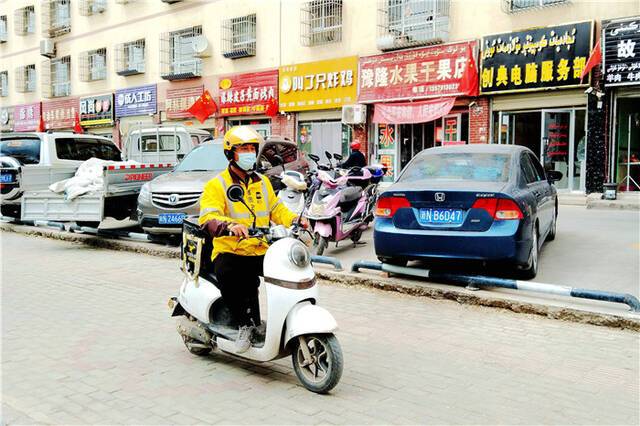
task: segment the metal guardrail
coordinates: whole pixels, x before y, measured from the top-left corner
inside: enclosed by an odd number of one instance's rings
[[[312,255],[311,258],[311,263],[316,263],[333,265],[336,270],[338,271],[342,271],[343,269],[341,262],[337,259],[333,257],[323,256]]]
[[[112,230],[101,230],[97,228],[93,228],[84,226],[71,225],[70,230],[72,232],[81,232],[91,234],[98,236],[110,237],[114,238],[127,238],[144,242],[148,242],[151,241],[147,234],[132,232]]]
[[[634,296],[630,294],[579,288],[550,284],[475,275],[465,275],[442,272],[425,269],[396,266],[372,261],[361,260],[354,263],[351,268],[351,272],[360,272],[360,269],[368,269],[404,275],[428,278],[433,281],[448,284],[457,284],[466,285],[468,289],[475,290],[485,287],[494,287],[556,295],[577,298],[626,304],[634,312],[640,312],[640,301]]]

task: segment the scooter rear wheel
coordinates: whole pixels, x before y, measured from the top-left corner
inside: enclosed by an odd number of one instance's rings
[[[182,335],[182,338],[186,348],[191,353],[198,356],[207,356],[211,351],[211,347],[200,347],[201,343],[192,338],[188,336]],[[192,346],[197,345],[199,346]]]
[[[305,366],[305,359],[299,338],[295,339],[294,347],[292,349],[292,361],[294,370],[298,378],[305,388],[316,393],[327,393],[337,385],[341,377],[343,369],[343,357],[340,345],[336,337],[332,334],[324,334],[320,335],[305,335],[306,343],[312,358],[311,364]]]

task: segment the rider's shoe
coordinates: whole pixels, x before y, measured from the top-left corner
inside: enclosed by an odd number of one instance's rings
[[[243,353],[247,351],[251,346],[251,341],[250,341],[252,333],[253,327],[251,326],[242,326],[239,330],[238,336],[235,342],[236,349],[236,353]]]

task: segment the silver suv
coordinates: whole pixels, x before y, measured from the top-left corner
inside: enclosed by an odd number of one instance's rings
[[[142,186],[138,199],[137,218],[140,226],[152,237],[182,233],[182,220],[187,216],[199,216],[199,199],[206,183],[227,167],[228,163],[223,151],[222,138],[218,138],[212,141],[203,143],[192,150],[172,172],[163,175]],[[277,165],[279,160],[284,161],[285,170],[295,170],[304,173],[308,170],[308,163],[304,156],[290,140],[275,136],[266,139],[265,143],[261,145],[258,157],[259,171],[270,177],[272,184],[282,170],[282,165]]]

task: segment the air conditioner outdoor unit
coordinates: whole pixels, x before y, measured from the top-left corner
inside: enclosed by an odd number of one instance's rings
[[[55,42],[51,39],[44,39],[40,41],[40,54],[45,57],[52,58],[56,56],[56,51]]]
[[[198,58],[203,58],[211,56],[211,50],[210,45],[207,39],[204,35],[199,35],[194,37],[192,41],[192,48],[194,52],[194,56]]]
[[[377,45],[378,49],[383,50],[390,50],[395,48],[396,46],[396,38],[397,37],[392,34],[389,34],[378,37],[377,41]]]
[[[349,124],[363,124],[366,120],[366,105],[360,104],[356,104],[354,105],[344,105],[342,108],[342,123]]]

